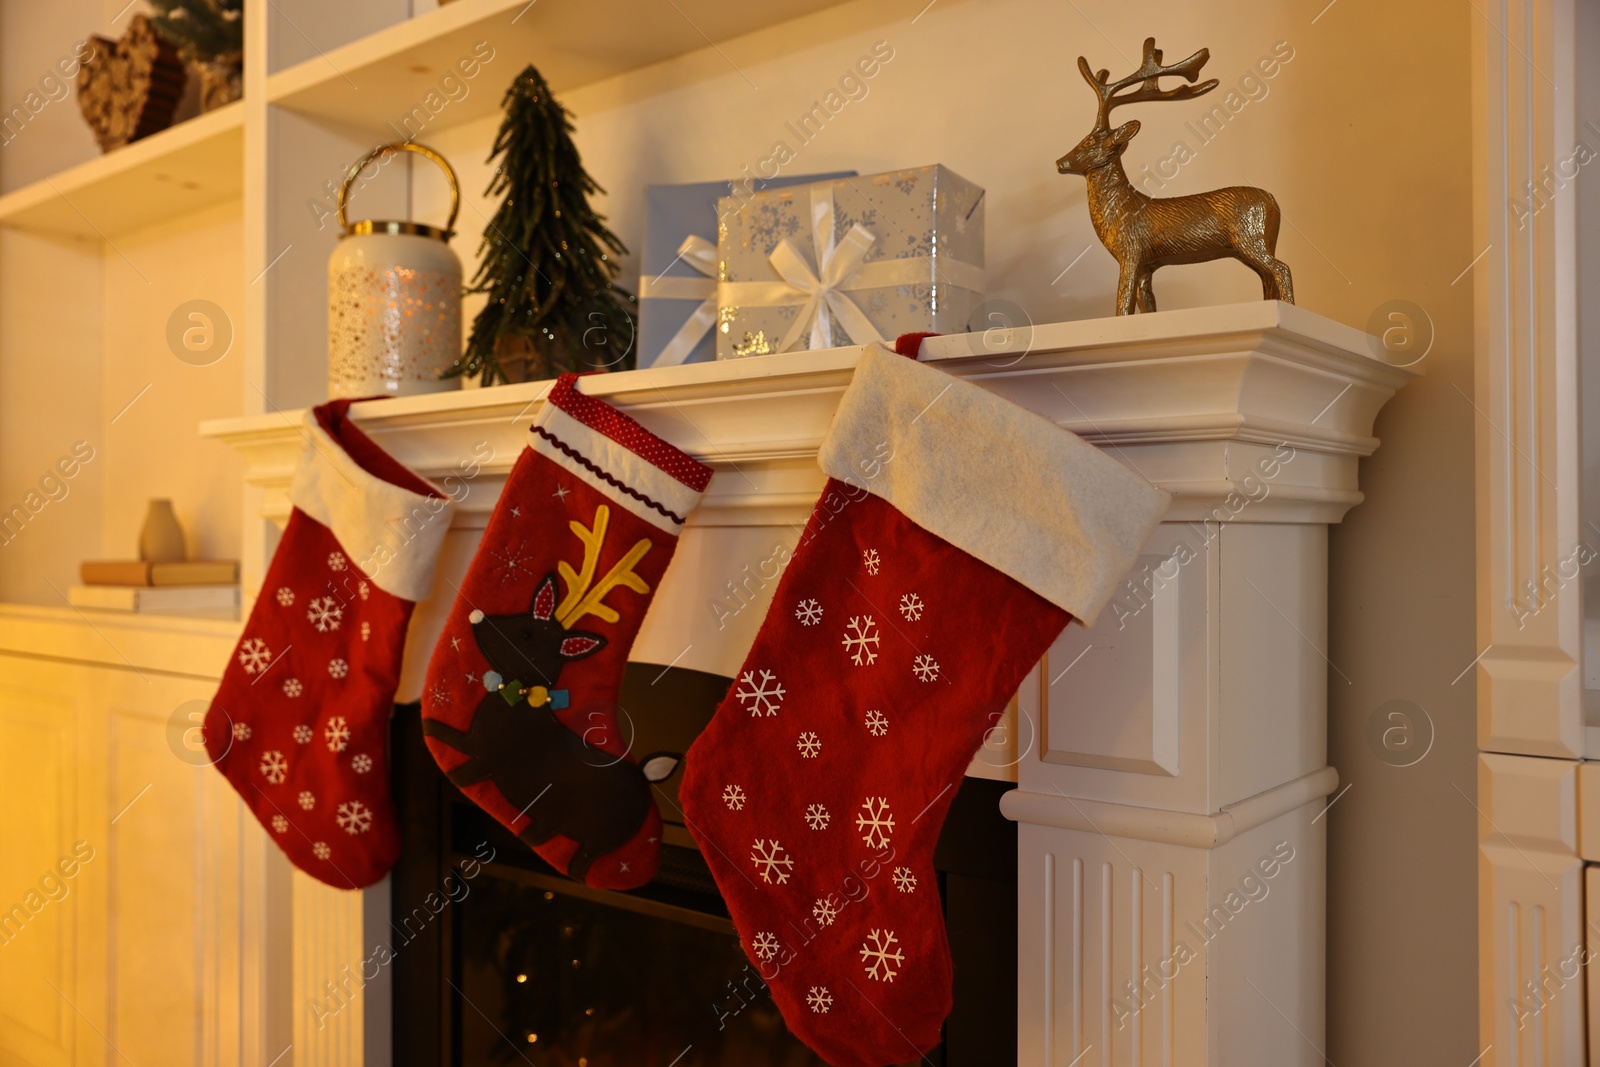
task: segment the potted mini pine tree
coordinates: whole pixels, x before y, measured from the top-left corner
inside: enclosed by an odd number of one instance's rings
[[[463,356],[445,376],[477,376],[483,385],[548,378],[570,371],[630,369],[634,364],[634,296],[612,284],[626,249],[590,205],[589,196],[604,191],[585,170],[573,139],[571,114],[556,100],[538,70],[530,64],[519,74],[504,98],[505,117],[489,157],[500,162],[486,194],[503,198],[480,243],[480,265],[467,292],[486,294],[488,299],[472,325]]]

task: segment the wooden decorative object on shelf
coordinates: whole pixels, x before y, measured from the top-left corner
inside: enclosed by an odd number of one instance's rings
[[[138,13],[119,42],[95,37],[96,54],[79,69],[77,81],[79,106],[103,153],[166,128],[171,122],[185,90],[187,74],[176,49],[156,32],[147,17]]]
[[[242,97],[242,54],[233,54],[199,61],[191,65],[191,73],[199,78],[199,105],[202,112],[214,110]]]
[[[1096,234],[1120,264],[1117,315],[1156,311],[1151,282],[1154,270],[1165,265],[1202,262],[1227,257],[1236,258],[1255,270],[1262,280],[1265,298],[1294,302],[1290,269],[1274,255],[1281,214],[1272,194],[1254,187],[1231,187],[1185,196],[1153,199],[1138,191],[1126,176],[1121,157],[1141,126],[1137,119],[1112,130],[1108,119],[1113,108],[1130,103],[1194,98],[1217,87],[1216,79],[1161,90],[1158,83],[1162,77],[1181,77],[1193,83],[1210,55],[1205,48],[1179,63],[1164,66],[1154,38],[1146,38],[1140,69],[1109,84],[1109,70],[1092,73],[1085,57],[1078,57],[1079,70],[1096,94],[1098,105],[1094,129],[1073,149],[1057,161],[1058,172],[1087,178],[1089,210]]]

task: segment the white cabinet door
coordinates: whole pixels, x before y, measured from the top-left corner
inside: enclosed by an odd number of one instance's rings
[[[123,1062],[174,1065],[239,1062],[241,834],[259,833],[224,779],[184,744],[189,713],[202,713],[215,683],[131,669],[123,670],[0,656],[0,902],[0,1061],[43,1065]]]

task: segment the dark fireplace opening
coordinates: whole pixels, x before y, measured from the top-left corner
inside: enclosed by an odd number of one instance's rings
[[[395,804],[406,846],[391,876],[391,925],[396,936],[392,965],[394,1067],[530,1064],[540,1067],[811,1067],[825,1063],[788,1032],[757,971],[746,958],[717,888],[683,824],[676,793],[681,770],[664,783],[657,802],[664,822],[661,868],[650,884],[626,893],[590,889],[558,874],[449,784],[425,750],[416,704],[398,708],[392,732]],[[1016,1061],[1016,828],[999,813],[998,800],[1011,784],[969,777],[958,791],[934,856],[954,963],[954,1006],[939,1047],[911,1063],[943,1067],[982,1067]],[[728,678],[682,669],[630,663],[619,700],[634,752],[685,752],[731,685]]]

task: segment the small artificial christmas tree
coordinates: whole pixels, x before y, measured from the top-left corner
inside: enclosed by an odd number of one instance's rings
[[[445,376],[480,376],[483,385],[548,378],[570,371],[630,369],[634,364],[634,296],[611,284],[620,267],[615,257],[628,251],[588,203],[589,195],[603,191],[584,169],[572,136],[571,114],[554,98],[540,73],[530,64],[519,74],[503,100],[506,116],[489,157],[501,161],[486,194],[504,194],[503,202],[486,229],[480,249],[481,263],[468,292],[488,294],[488,301],[474,321],[463,357]]]

